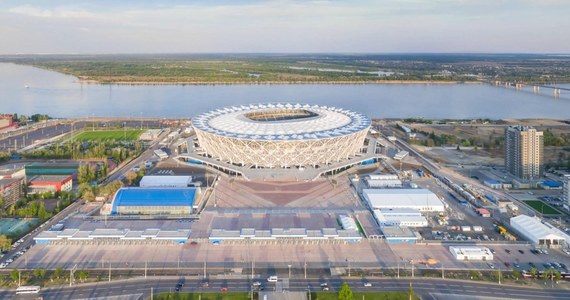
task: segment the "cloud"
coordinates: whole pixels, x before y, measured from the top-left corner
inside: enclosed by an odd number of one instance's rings
[[[0,4],[0,27],[7,42],[0,45],[0,53],[27,52],[291,52],[436,52],[440,51],[493,52],[570,52],[570,41],[565,29],[570,27],[570,22],[564,13],[570,10],[570,2],[559,0],[480,0],[409,0],[301,1],[284,0],[268,1],[119,1],[103,0],[90,2],[65,0],[50,2],[36,0],[21,4],[12,0]],[[22,36],[38,38],[35,43],[22,43]]]

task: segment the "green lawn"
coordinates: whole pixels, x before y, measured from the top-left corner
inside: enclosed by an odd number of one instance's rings
[[[89,141],[133,141],[138,139],[138,138],[144,130],[136,129],[130,129],[128,130],[118,130],[96,131],[86,131],[79,134],[73,138],[74,141],[78,141],[82,142]]]
[[[155,296],[154,299],[165,300],[200,300],[198,299],[205,300],[247,300],[251,299],[249,293],[239,292],[230,292],[226,293],[162,293]]]
[[[537,200],[524,200],[522,201],[531,207],[538,212],[548,215],[561,215],[561,213],[560,212],[549,205],[541,201]]]
[[[408,292],[354,292],[353,295],[355,300],[359,300],[363,299],[366,300],[409,300]],[[338,300],[338,294],[334,292],[314,292],[310,295],[312,300]],[[412,299],[419,300],[417,296]]]

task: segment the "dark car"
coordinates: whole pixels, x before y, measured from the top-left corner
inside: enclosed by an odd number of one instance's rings
[[[517,251],[522,254],[524,254],[524,251],[520,249]]]
[[[201,285],[203,288],[208,288],[209,286],[209,282],[207,281],[203,281]]]
[[[536,267],[536,266],[533,262],[529,262],[529,266],[532,267]]]
[[[507,249],[505,249],[505,252],[508,254],[512,253],[511,252],[511,250]]]

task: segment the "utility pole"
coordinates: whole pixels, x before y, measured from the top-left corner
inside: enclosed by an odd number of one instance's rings
[[[145,267],[144,276],[146,280],[147,277],[147,261],[145,261]]]
[[[304,278],[307,279],[307,264],[306,259],[305,257],[304,266]]]
[[[442,262],[441,267],[442,275],[442,279],[445,279],[444,272],[444,266]]]
[[[397,278],[400,278],[400,271],[399,262],[398,260],[397,269]]]
[[[206,277],[206,260],[204,260],[203,271],[203,276],[205,280]]]
[[[109,260],[109,272],[108,281],[111,282],[111,274],[112,270],[111,267],[112,269],[111,264],[111,263]]]

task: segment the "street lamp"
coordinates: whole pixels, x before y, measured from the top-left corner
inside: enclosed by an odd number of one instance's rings
[[[290,264],[288,264],[289,276],[288,276],[290,280],[291,276],[291,269],[292,265]]]

